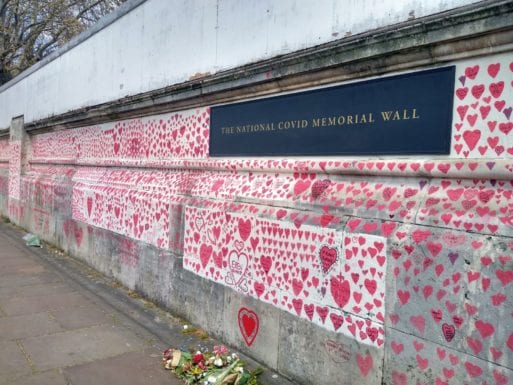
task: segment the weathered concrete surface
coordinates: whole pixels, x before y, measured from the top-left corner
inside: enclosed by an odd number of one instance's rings
[[[328,385],[332,384],[349,385],[358,383],[371,385],[380,383],[383,369],[383,350],[370,347],[357,343],[354,338],[350,338],[341,334],[334,335],[319,327],[312,328],[310,324],[289,314],[283,314],[281,320],[281,325],[279,339],[279,351],[278,364],[281,372],[298,377],[301,384],[311,384]]]
[[[413,383],[430,384],[510,384],[513,373],[512,368],[497,365],[486,359],[479,359],[473,354],[469,354],[453,348],[434,343],[427,339],[417,337],[399,332],[391,328],[387,331],[390,335],[391,347],[386,350],[385,363],[391,369],[386,373],[385,382],[396,385]],[[503,349],[504,354],[509,354]]]
[[[8,183],[8,213],[14,223],[20,224],[23,220],[24,212],[21,193],[22,174],[26,168],[27,156],[27,147],[28,137],[25,131],[23,116],[19,116],[12,119],[10,129],[9,150],[9,175],[10,175]]]
[[[247,354],[252,354],[261,357],[264,364],[270,367],[278,367],[278,357],[279,353],[283,347],[279,340],[280,330],[283,324],[280,320],[284,313],[277,309],[259,301],[249,298],[242,297],[232,290],[225,290],[224,305],[223,324],[233,324],[234,320],[237,320],[239,309],[244,308],[252,309],[260,318],[259,331],[253,343],[248,347],[238,328],[233,327],[224,329],[222,337],[228,344],[236,347]]]

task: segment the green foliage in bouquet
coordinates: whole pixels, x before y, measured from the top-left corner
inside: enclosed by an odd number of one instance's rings
[[[164,368],[172,371],[188,385],[263,385],[258,381],[257,377],[263,372],[261,368],[251,371],[245,370],[245,363],[239,359],[235,353],[230,353],[226,347],[222,346],[214,346],[213,352],[199,352],[192,353],[170,348],[163,352],[163,362]]]

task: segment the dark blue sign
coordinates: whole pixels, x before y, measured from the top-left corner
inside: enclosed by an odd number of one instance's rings
[[[296,155],[392,155],[449,154],[453,104],[455,68],[451,66],[442,68],[377,79],[256,100],[213,107],[211,111],[210,156],[273,156]]]

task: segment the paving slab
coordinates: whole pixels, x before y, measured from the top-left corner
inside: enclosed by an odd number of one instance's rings
[[[15,341],[5,341],[0,343],[0,384],[4,384],[9,380],[20,375],[30,374],[32,371],[29,364],[18,345]]]
[[[8,264],[4,263],[4,260],[0,259],[0,278],[8,275],[17,274],[29,275],[41,273],[45,271],[45,268],[41,265],[36,263],[30,262],[16,263],[12,263]]]
[[[14,340],[22,338],[32,337],[55,333],[63,330],[59,323],[53,319],[47,312],[40,313],[20,316],[0,318],[0,340]]]
[[[0,299],[0,306],[6,314],[11,316],[38,313],[43,311],[61,309],[84,306],[90,306],[91,302],[81,294],[76,292],[72,292],[70,293],[62,293],[40,296],[36,296],[5,299]]]
[[[2,247],[0,251],[0,260],[18,258],[18,254],[20,253],[20,248],[11,246],[7,243],[7,245],[4,239],[0,239],[0,243]],[[30,260],[32,259],[28,256],[21,256],[18,260]]]
[[[38,264],[38,261],[30,256],[26,255],[18,255],[22,252],[18,249],[14,249],[8,254],[0,253],[0,261],[2,262],[2,266],[17,266],[25,264]],[[5,247],[0,239],[0,247]]]
[[[114,317],[108,314],[104,311],[96,306],[90,306],[86,307],[77,307],[69,309],[54,310],[50,311],[51,314],[59,325],[68,330],[81,328],[104,324],[112,324],[114,321]]]
[[[0,260],[2,264],[2,267],[7,266],[18,266],[28,264],[32,264],[36,263],[37,264],[32,258],[26,257],[20,257],[13,254],[14,255],[4,256],[0,255]],[[1,241],[0,244],[1,246]]]
[[[69,385],[68,381],[64,375],[61,370],[52,370],[43,373],[39,373],[31,375],[24,376],[7,383],[7,384],[12,385]]]
[[[51,272],[46,271],[39,274],[29,275],[10,275],[3,277],[0,281],[0,288],[11,287],[23,287],[23,286],[40,284],[60,282],[61,278],[56,274]]]
[[[0,298],[11,298],[15,297],[17,298],[35,296],[48,295],[74,291],[71,287],[61,282],[56,282],[52,283],[35,284],[22,286],[14,286],[0,287]]]
[[[123,327],[114,325],[104,325],[64,332],[46,336],[29,338],[20,341],[36,370],[44,370],[75,365],[118,355],[127,352],[142,349],[144,345],[143,341],[133,333]]]
[[[115,385],[138,384],[167,385],[183,385],[183,382],[176,378],[173,373],[162,369],[160,365],[160,353],[156,350],[147,350],[139,352],[131,352],[115,357],[65,369],[65,373],[73,385],[89,385],[93,383],[96,385]]]

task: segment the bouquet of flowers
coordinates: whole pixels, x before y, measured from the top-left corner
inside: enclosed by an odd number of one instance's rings
[[[262,373],[262,369],[257,369],[249,373],[244,367],[245,363],[234,353],[230,353],[224,345],[214,346],[213,352],[199,352],[192,353],[170,348],[163,352],[163,362],[164,368],[172,371],[179,377],[185,381],[187,385],[262,385],[257,381],[257,376]]]

